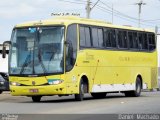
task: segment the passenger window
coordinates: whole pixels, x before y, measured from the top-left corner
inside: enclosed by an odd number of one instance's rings
[[[104,31],[104,40],[106,47],[111,47],[111,45],[112,47],[111,42],[109,38],[109,29],[105,28]]]
[[[148,43],[147,34],[145,33],[143,33],[143,35],[142,48],[144,50],[148,50]]]
[[[155,39],[155,35],[153,34],[148,34],[149,47],[150,52],[151,51],[155,49],[156,47]]]
[[[99,46],[98,41],[98,35],[97,28],[92,28],[92,39],[93,47],[98,47]]]
[[[128,32],[128,36],[129,44],[129,48],[134,48],[134,41],[133,36],[133,32]]]
[[[106,47],[116,47],[116,39],[115,30],[114,29],[110,29],[106,28],[105,30],[104,28],[104,36]]]
[[[138,33],[139,46],[139,50],[142,50],[142,45],[143,37],[142,33]]]
[[[127,34],[126,33],[128,32],[124,31],[118,31],[118,36],[117,34],[118,40],[118,47],[121,48],[128,48],[127,45]]]
[[[133,48],[139,50],[138,41],[138,39],[137,32],[133,32],[133,42],[134,40],[133,44]]]
[[[85,47],[86,44],[85,43],[86,39],[85,41],[85,34],[84,27],[80,27],[80,45],[81,47]]]
[[[85,33],[86,43],[86,47],[91,47],[91,42],[90,35],[90,31],[89,27],[85,27]]]
[[[103,34],[103,33],[102,29],[98,29],[98,37],[99,47],[104,47]]]
[[[89,27],[80,27],[80,46],[83,47],[91,47],[91,40],[90,35],[90,31]]]

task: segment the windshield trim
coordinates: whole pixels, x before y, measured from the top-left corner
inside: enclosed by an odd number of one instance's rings
[[[63,63],[62,72],[58,72],[48,73],[43,72],[45,73],[35,74],[19,74],[21,73],[15,74],[11,74],[11,73],[10,69],[11,70],[8,66],[8,73],[10,76],[14,76],[25,77],[35,77],[46,76],[55,75],[64,74],[65,70],[64,61],[64,45],[63,48],[63,54],[62,58],[63,62],[62,60]],[[59,27],[64,27],[64,36],[63,34],[64,38],[63,45],[66,38],[66,34],[65,36],[66,32],[66,26],[64,25],[41,25],[39,26],[27,26],[17,27],[13,28],[11,38],[10,40],[11,42],[10,50],[11,49],[13,36],[14,30],[19,29],[36,28],[34,27],[38,28],[38,27],[42,28],[46,28]],[[11,58],[12,52],[9,52],[9,57],[7,58],[9,59],[8,62],[9,60],[8,65],[9,67],[10,66],[11,60]]]

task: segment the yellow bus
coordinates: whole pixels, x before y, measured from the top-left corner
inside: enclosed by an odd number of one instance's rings
[[[42,96],[48,96],[57,95],[61,96],[68,95],[75,95],[75,100],[82,101],[85,93],[90,93],[95,98],[101,98],[105,97],[107,93],[112,93],[119,92],[123,93],[127,96],[132,96],[139,97],[142,89],[150,89],[157,88],[158,77],[157,74],[157,55],[155,35],[153,31],[126,26],[121,26],[113,25],[109,23],[101,21],[82,18],[69,16],[60,16],[51,19],[31,22],[16,25],[11,36],[11,41],[4,42],[3,57],[5,57],[5,45],[10,43],[9,62],[9,72],[10,88],[12,96],[27,96],[32,98],[33,102],[39,102]]]

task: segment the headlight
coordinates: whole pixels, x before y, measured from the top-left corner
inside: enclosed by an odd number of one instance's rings
[[[10,82],[10,85],[16,86],[20,86],[21,84],[17,82]]]
[[[3,80],[2,82],[0,82],[1,85],[5,85],[4,84]]]
[[[49,79],[48,82],[48,84],[53,85],[61,84],[63,81],[64,80],[56,79],[55,80]]]

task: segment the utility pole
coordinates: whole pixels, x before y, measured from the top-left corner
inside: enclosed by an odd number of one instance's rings
[[[90,18],[90,13],[93,8],[97,5],[100,0],[96,0],[98,1],[92,6],[94,7],[90,7],[91,3],[90,0],[87,0],[86,11],[86,17],[89,18]]]
[[[86,11],[86,17],[89,18],[90,18],[91,7],[90,6],[90,0],[87,0]]]
[[[158,32],[158,26],[155,26],[155,31],[156,39],[155,37],[156,41],[157,42]],[[156,43],[156,44],[157,44],[157,43]]]
[[[141,17],[142,5],[146,5],[147,4],[142,2],[144,1],[142,0],[138,3],[135,4],[139,6],[138,19],[138,27],[140,27],[140,26],[141,22],[140,24],[141,20]]]
[[[155,32],[156,36],[160,35],[159,31],[159,27],[157,26],[155,26]]]

